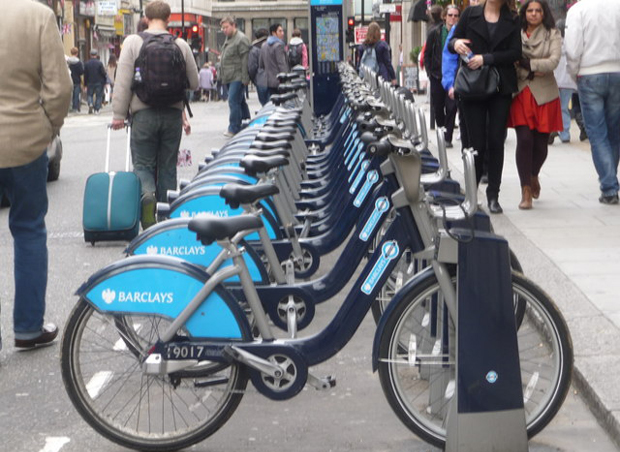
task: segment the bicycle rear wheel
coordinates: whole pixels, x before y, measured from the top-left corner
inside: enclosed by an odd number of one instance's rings
[[[80,414],[94,429],[107,438],[123,446],[147,451],[169,451],[184,448],[203,440],[217,431],[230,417],[240,402],[248,379],[245,367],[236,364],[225,366],[209,364],[192,368],[188,372],[168,375],[146,375],[141,368],[145,350],[158,340],[160,331],[164,331],[169,321],[160,317],[145,314],[116,316],[98,312],[82,298],[73,310],[63,336],[61,366],[64,383],[70,399]]]
[[[455,367],[454,324],[443,300],[439,284],[432,273],[409,293],[408,299],[391,312],[380,340],[379,374],[382,387],[390,404],[403,423],[419,437],[439,448],[445,445],[447,408],[454,393]],[[553,418],[562,405],[570,386],[573,361],[572,345],[567,327],[561,315],[549,297],[539,288],[521,275],[513,272],[512,283],[516,309],[518,316],[517,331],[527,431],[530,438],[542,430]]]

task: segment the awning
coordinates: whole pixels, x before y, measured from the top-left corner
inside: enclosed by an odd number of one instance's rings
[[[428,21],[426,0],[418,0],[418,2],[411,8],[409,12],[408,21],[418,22],[421,21],[427,22]]]

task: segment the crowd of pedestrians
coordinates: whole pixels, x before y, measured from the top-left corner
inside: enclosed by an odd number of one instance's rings
[[[499,200],[504,162],[504,145],[508,127],[515,129],[517,140],[515,155],[522,197],[518,207],[525,210],[532,208],[541,191],[539,175],[548,153],[548,148],[558,136],[563,143],[570,142],[571,115],[575,117],[580,130],[579,139],[584,142],[589,136],[594,165],[598,173],[601,193],[599,201],[604,204],[618,204],[617,170],[620,154],[620,35],[607,33],[620,23],[620,0],[585,0],[572,4],[565,20],[556,21],[546,0],[526,0],[517,8],[513,0],[472,0],[462,13],[455,4],[442,8],[436,5],[429,10],[431,24],[422,57],[429,80],[432,120],[440,127],[444,127],[447,147],[452,146],[455,117],[458,110],[462,146],[477,149],[476,174],[478,182],[488,182],[486,190],[488,208],[491,213],[503,213]],[[475,70],[485,67],[493,68],[499,77],[498,89],[493,93],[478,99],[455,94],[455,81],[462,66]]]

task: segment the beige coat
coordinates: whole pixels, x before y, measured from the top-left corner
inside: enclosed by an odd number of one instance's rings
[[[533,80],[527,79],[529,71],[517,65],[518,87],[518,92],[520,92],[528,85],[538,105],[542,105],[551,101],[559,97],[559,89],[553,71],[558,65],[561,56],[562,40],[560,32],[556,29],[547,30],[543,25],[539,25],[528,39],[525,31],[521,31],[522,47],[522,56],[530,59],[531,68],[532,72],[540,72],[545,74],[541,76],[535,76]]]
[[[54,134],[59,132],[69,108],[73,86],[65,58],[58,28],[52,10],[48,7],[32,1],[11,1],[2,3],[2,12],[0,16],[0,79],[0,168],[6,168],[27,165],[41,156],[52,139]]]
[[[131,88],[133,82],[135,61],[139,55],[144,40],[139,35],[135,34],[129,36],[124,40],[121,53],[117,64],[116,77],[114,86],[113,113],[113,118],[119,120],[123,120],[127,117],[129,110],[133,113],[151,107],[141,101]],[[195,90],[198,88],[198,69],[192,51],[187,42],[179,38],[174,41],[179,47],[185,59],[186,65],[186,72],[189,84],[188,89]],[[184,106],[182,101],[170,106],[183,111]],[[147,33],[160,34],[168,32],[165,30],[146,30]]]

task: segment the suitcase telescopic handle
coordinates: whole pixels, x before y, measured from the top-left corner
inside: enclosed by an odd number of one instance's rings
[[[125,171],[130,172],[131,152],[130,142],[131,132],[131,126],[126,123],[127,138],[126,147],[125,167]],[[108,173],[110,168],[110,157],[111,137],[112,129],[111,125],[112,124],[108,125],[107,136],[106,150],[105,163],[105,172]]]

